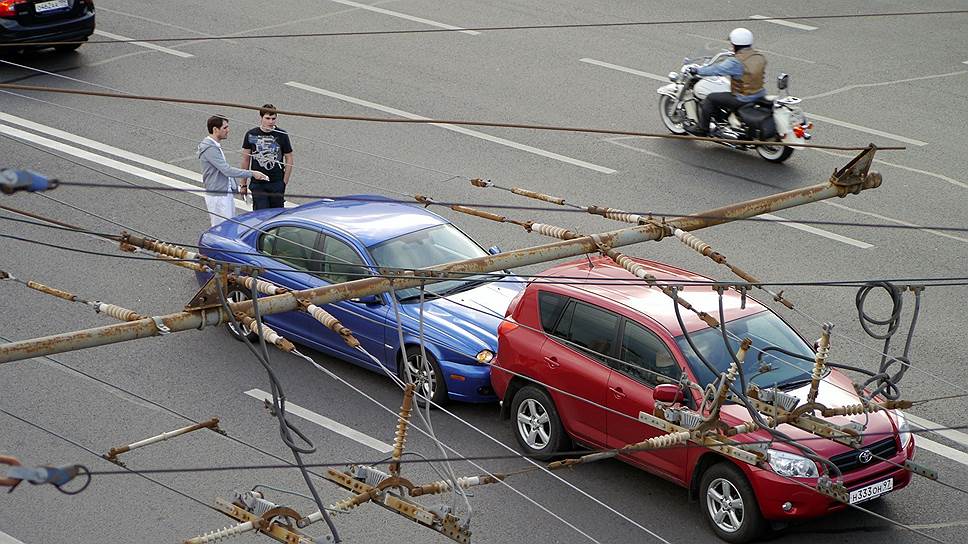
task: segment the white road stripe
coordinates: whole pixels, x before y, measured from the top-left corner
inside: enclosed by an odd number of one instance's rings
[[[821,202],[832,207],[834,207],[849,211],[858,214],[877,218],[886,221],[915,228],[923,232],[951,239],[965,243],[968,243],[968,238],[953,235],[946,232],[926,228],[920,225],[896,219],[879,214],[860,210],[827,200]]]
[[[285,406],[287,412],[319,425],[345,437],[383,453],[388,453],[393,450],[393,446],[378,440],[336,421],[299,406],[287,400]],[[270,393],[257,389],[251,389],[244,394],[263,401],[267,400],[271,401],[272,397]]]
[[[580,62],[591,64],[607,68],[640,76],[666,83],[670,83],[668,77],[666,77],[614,64],[590,58],[580,58]]]
[[[785,20],[772,19],[769,17],[761,15],[752,15],[749,19],[759,20],[763,20],[763,21],[792,28],[809,31],[815,30],[819,29],[817,27],[806,25]]]
[[[531,153],[606,174],[613,174],[616,170],[534,147],[466,128],[449,124],[439,123],[430,123],[436,126],[452,131]],[[296,88],[383,112],[410,119],[425,120],[429,118],[387,106],[382,105],[293,81],[289,81],[285,85]]]
[[[968,447],[968,434],[963,433],[952,429],[936,430],[946,426],[913,415],[907,412],[903,413],[910,423],[922,429],[933,429],[929,432],[935,433],[964,446]],[[918,436],[922,436],[920,433]]]
[[[858,125],[834,119],[811,113],[805,113],[809,120],[816,120],[871,134],[916,146],[923,146],[928,145],[927,142],[905,137],[882,131],[865,127]]]
[[[200,191],[200,187],[125,163],[85,150],[60,142],[53,140],[6,125],[0,124],[0,134],[5,134],[49,148],[93,163],[97,165],[110,168],[170,187],[181,189],[203,197],[205,192]],[[236,208],[248,211],[252,209],[250,204],[236,198]]]
[[[844,236],[804,224],[793,222],[772,214],[761,214],[757,217],[780,222],[784,225],[830,239],[857,247],[863,249],[868,249],[875,246],[868,243]]]
[[[0,530],[0,544],[24,544],[22,541],[18,540]]]
[[[186,52],[172,49],[145,42],[137,41],[129,41],[128,43],[172,55],[183,58],[189,58],[194,57],[194,55]],[[127,41],[133,39],[123,36],[110,33],[100,30],[95,30],[94,34],[110,39]]]
[[[915,444],[917,448],[926,450],[968,466],[968,454],[942,444],[934,442],[919,435],[915,438]]]
[[[463,33],[471,35],[479,35],[480,32],[469,30],[464,30],[460,27],[450,25],[389,10],[348,0],[330,0],[334,2],[374,12],[420,23],[444,29],[459,30]]]

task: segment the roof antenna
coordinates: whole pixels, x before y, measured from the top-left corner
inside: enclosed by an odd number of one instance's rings
[[[585,254],[586,260],[587,260],[589,265],[589,269],[593,269],[595,267],[593,263],[590,258],[589,254],[587,253]]]

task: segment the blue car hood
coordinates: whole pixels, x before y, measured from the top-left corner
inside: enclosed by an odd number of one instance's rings
[[[496,281],[445,297],[424,301],[425,334],[429,340],[437,340],[436,343],[446,345],[471,357],[483,349],[497,350],[497,329],[512,299],[523,289],[523,285],[515,281]],[[420,303],[403,304],[403,311],[413,319],[407,320],[407,324],[415,329],[418,325]]]

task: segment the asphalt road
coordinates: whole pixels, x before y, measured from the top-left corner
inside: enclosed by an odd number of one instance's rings
[[[680,58],[717,51],[734,23],[210,41],[207,36],[560,24],[961,9],[963,2],[771,3],[646,2],[406,0],[363,4],[339,0],[256,2],[97,1],[99,31],[131,38],[198,36],[198,42],[162,43],[165,51],[127,43],[89,44],[70,54],[37,53],[0,63],[0,81],[219,100],[333,114],[468,119],[661,132],[653,76],[679,68]],[[875,224],[871,226],[817,225],[814,233],[773,222],[744,222],[708,229],[698,234],[732,261],[768,282],[966,276],[968,232],[885,228],[891,224],[964,228],[968,186],[958,119],[968,117],[965,15],[934,16],[798,20],[799,28],[759,20],[746,23],[769,58],[768,77],[785,71],[815,122],[815,142],[842,145],[907,145],[907,150],[877,153],[883,187],[835,202],[812,204],[776,214],[788,220]],[[471,177],[563,196],[572,203],[605,205],[643,212],[686,214],[823,181],[849,158],[848,153],[800,150],[783,166],[768,164],[754,155],[707,144],[627,137],[490,128],[462,134],[436,126],[324,121],[281,116],[279,125],[292,133],[297,167],[289,191],[317,195],[373,193],[399,197],[420,193],[442,201],[530,206],[537,203],[467,183]],[[95,455],[114,447],[218,415],[228,436],[200,431],[124,455],[130,469],[281,464],[292,460],[273,419],[247,391],[270,389],[266,374],[243,345],[220,330],[208,329],[0,365],[0,451],[34,465],[80,463],[98,471],[118,468]],[[207,116],[218,111],[232,118],[227,157],[235,164],[242,132],[257,124],[256,112],[41,93],[0,94],[0,167],[27,168],[72,181],[154,184],[130,172],[132,166],[177,178],[144,158],[197,172],[196,148]],[[683,489],[618,462],[608,461],[557,474],[532,473],[473,490],[471,526],[475,542],[651,542],[703,542],[715,540]],[[296,469],[277,469],[96,476],[83,494],[65,497],[49,486],[24,486],[0,497],[0,542],[173,542],[222,527],[232,520],[208,507],[216,497],[261,484],[307,493]],[[191,273],[157,263],[85,254],[0,237],[0,270],[155,316],[179,310],[197,289]],[[48,194],[0,196],[0,202],[103,232],[133,229],[176,242],[193,243],[208,224],[201,197],[103,188],[62,187]],[[400,391],[386,378],[313,352],[319,362],[373,397],[371,401],[292,356],[271,354],[289,401],[387,443],[393,440],[394,416],[372,402],[397,410]],[[933,433],[924,437],[949,449],[920,450],[917,460],[939,471],[944,485],[917,477],[909,488],[869,505],[871,510],[947,543],[964,541],[968,443]],[[964,369],[965,286],[926,289],[912,347],[913,368],[902,381],[904,397],[919,400],[968,392]],[[819,334],[818,321],[835,322],[834,354],[841,362],[877,368],[879,343],[866,337],[857,322],[853,288],[790,287],[785,291],[801,312],[782,314],[808,337]],[[3,281],[0,285],[0,337],[18,340],[111,323],[85,308]],[[514,436],[495,406],[454,405],[451,415],[434,412],[435,434],[461,456],[509,455]],[[775,538],[791,542],[925,542],[929,539],[862,512],[851,511],[788,528]],[[448,541],[371,504],[334,518],[345,542]],[[293,419],[318,448],[307,463],[375,462],[384,454],[308,421]],[[1,233],[112,256],[126,255],[94,238],[5,220],[17,216],[0,211]],[[438,210],[487,247],[521,248],[547,241],[516,228]],[[629,252],[729,280],[726,272],[672,240],[629,247]],[[499,213],[589,232],[618,228],[602,219],[576,213],[506,209]],[[909,412],[942,426],[964,426],[965,398],[922,403]],[[487,471],[509,471],[528,466],[521,458],[479,461]],[[408,449],[434,457],[440,453],[429,439],[411,432]],[[308,513],[311,501],[270,491],[268,496]],[[317,478],[322,499],[332,503],[348,494]],[[437,479],[425,465],[407,466],[415,481]],[[911,317],[914,300],[906,296],[902,333]],[[481,469],[459,461],[457,472],[477,475]],[[321,540],[327,532],[320,523],[309,530]]]

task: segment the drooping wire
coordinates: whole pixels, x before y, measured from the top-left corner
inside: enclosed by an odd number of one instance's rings
[[[866,387],[876,382],[877,387],[870,392],[869,398],[879,395],[894,400],[900,397],[898,383],[911,365],[909,354],[920,311],[922,289],[914,287],[915,305],[902,353],[898,357],[889,356],[891,340],[899,327],[903,305],[903,291],[890,282],[872,282],[858,289],[855,300],[859,321],[864,331],[874,339],[884,340],[879,370],[878,374],[871,377],[862,384]],[[864,309],[868,295],[876,288],[884,289],[891,298],[892,307],[890,315],[887,319],[879,320],[870,316]],[[874,332],[869,326],[887,326],[887,331],[881,333]],[[899,368],[892,376],[889,372],[890,367],[899,362]]]

